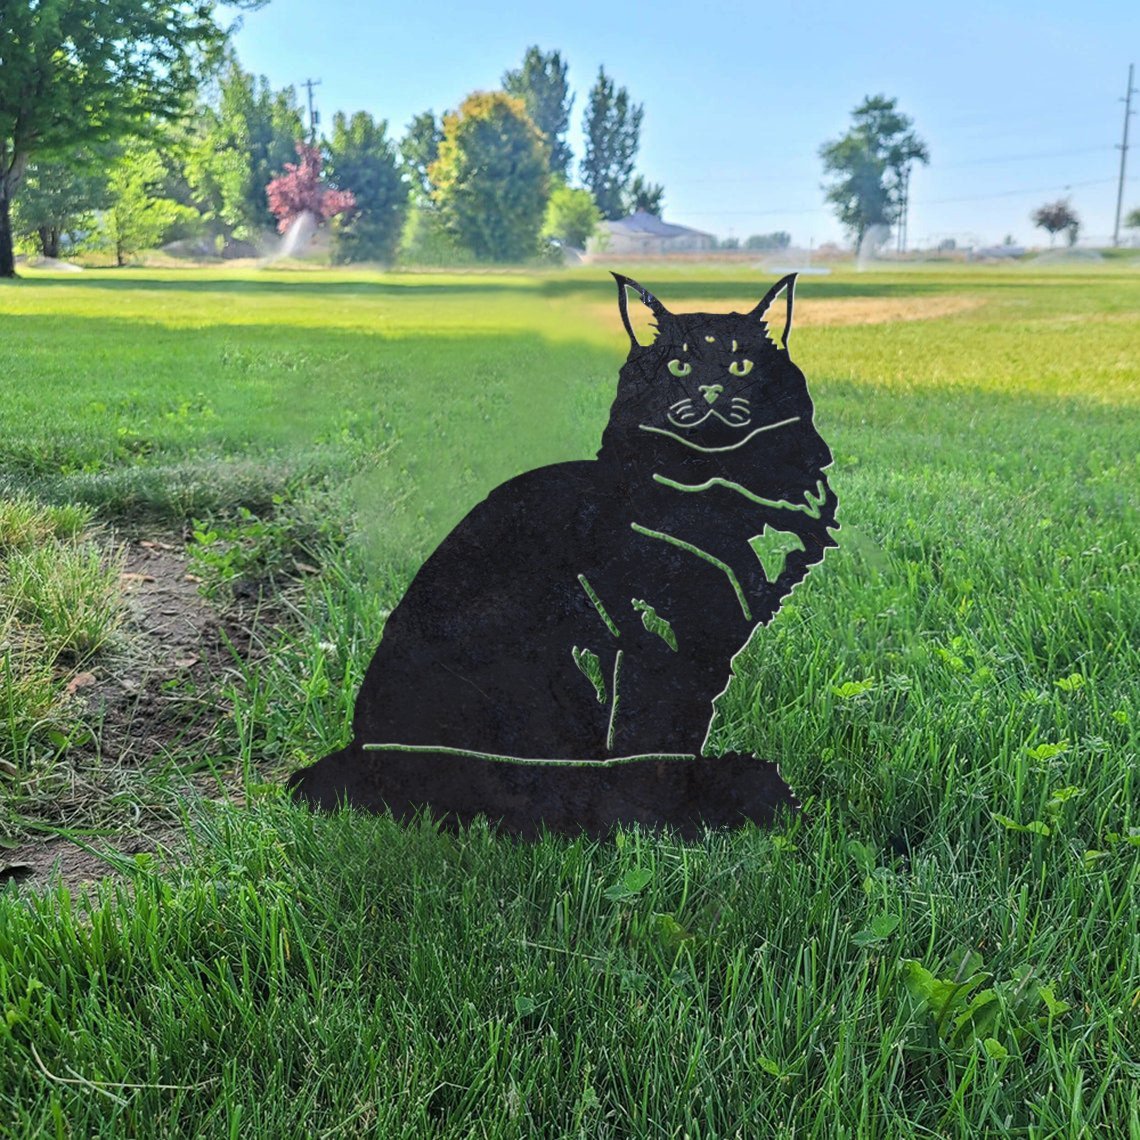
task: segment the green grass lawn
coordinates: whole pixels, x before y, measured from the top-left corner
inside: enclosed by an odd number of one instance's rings
[[[281,577],[285,612],[265,655],[240,663],[218,699],[210,748],[184,762],[241,775],[244,803],[183,800],[192,849],[173,864],[139,856],[85,900],[60,890],[0,894],[0,1136],[651,1137],[1140,1136],[1140,470],[1140,276],[1133,262],[1078,267],[920,267],[802,279],[792,354],[808,375],[840,502],[840,544],[745,651],[719,708],[715,741],[779,760],[806,810],[774,832],[746,830],[692,844],[631,832],[606,845],[552,838],[525,846],[476,827],[457,836],[350,814],[315,818],[281,798],[280,779],[345,740],[355,689],[391,607],[426,552],[496,483],[537,464],[594,454],[624,351],[612,284],[599,268],[541,276],[114,271],[28,276],[0,290],[0,690],[8,722],[0,737],[0,825],[18,837],[53,825],[34,788],[72,771],[66,679],[113,649],[61,647],[37,676],[27,646],[48,644],[44,582],[56,575],[103,589],[78,532],[89,514],[122,536],[186,531],[206,588],[217,596],[301,558],[320,572]],[[757,270],[643,266],[634,275],[674,307],[738,306],[771,283]],[[125,803],[91,808],[87,842],[127,824]],[[879,311],[918,319],[848,323]]]

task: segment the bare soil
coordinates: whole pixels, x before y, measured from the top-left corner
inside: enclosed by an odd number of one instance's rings
[[[24,844],[6,851],[0,861],[0,890],[12,882],[38,892],[60,883],[73,892],[79,887],[119,874],[116,864],[123,856],[131,857],[140,853],[154,854],[161,849],[166,858],[175,858],[185,845],[182,833],[173,829],[162,829],[125,841],[120,840],[92,839],[84,846],[70,840],[60,839]]]
[[[114,832],[109,836],[74,842],[61,838],[26,842],[0,851],[0,890],[12,883],[37,891],[59,883],[71,889],[116,874],[115,858],[163,849],[178,851],[183,837],[171,819],[170,806],[146,795],[147,780],[159,769],[177,767],[189,793],[217,796],[221,791],[237,795],[237,787],[225,788],[206,769],[220,720],[229,712],[223,693],[226,682],[242,676],[237,664],[259,652],[249,616],[234,608],[224,612],[202,596],[178,536],[139,539],[129,543],[121,581],[129,611],[123,650],[104,656],[72,679],[73,699],[81,704],[80,720],[90,727],[90,737],[79,741],[28,790],[41,798],[46,825]],[[106,852],[107,860],[92,851]]]
[[[214,698],[203,703],[201,691],[234,666],[233,652],[248,649],[248,639],[234,622],[227,624],[220,613],[198,592],[199,579],[189,573],[182,545],[161,539],[144,539],[129,546],[123,577],[124,592],[131,611],[131,651],[94,674],[94,683],[80,690],[92,720],[98,725],[98,751],[103,760],[134,764],[177,747],[184,749],[209,736],[221,711]],[[232,636],[238,641],[231,652]]]

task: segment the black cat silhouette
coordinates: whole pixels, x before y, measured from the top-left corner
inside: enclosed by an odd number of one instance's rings
[[[674,314],[636,282],[617,274],[620,314],[632,345],[596,460],[562,463],[527,472],[497,487],[461,521],[426,561],[391,615],[357,697],[351,743],[291,777],[292,792],[318,808],[347,804],[406,817],[422,807],[452,824],[483,814],[512,833],[530,837],[542,830],[603,834],[618,824],[665,825],[691,837],[706,827],[770,821],[778,807],[797,805],[775,764],[739,753],[704,757],[714,700],[729,683],[732,658],[834,543],[836,499],[823,475],[833,456],[815,428],[806,380],[787,352],[796,275],[785,276],[748,314]],[[651,311],[655,333],[640,344],[627,309],[631,293]],[[782,293],[787,312],[778,344],[770,337],[764,314]]]

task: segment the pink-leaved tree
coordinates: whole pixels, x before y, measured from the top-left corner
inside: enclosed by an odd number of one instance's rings
[[[285,233],[297,218],[307,212],[318,219],[327,219],[354,208],[356,204],[354,196],[350,191],[334,189],[320,182],[322,159],[318,149],[299,141],[295,148],[300,162],[285,164],[285,172],[268,183],[266,190],[270,210],[278,219],[278,232]]]

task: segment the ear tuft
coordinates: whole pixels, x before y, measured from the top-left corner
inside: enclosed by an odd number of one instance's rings
[[[634,280],[618,273],[611,271],[618,288],[619,311],[623,324],[630,339],[632,347],[646,347],[654,342],[661,325],[669,313],[656,297]],[[630,291],[650,312],[637,309],[631,314],[629,307]],[[635,317],[640,330],[634,330]],[[650,313],[654,319],[648,320]]]
[[[791,331],[794,300],[794,292],[797,274],[792,272],[780,280],[770,289],[756,307],[749,315],[760,320],[764,320],[767,313],[781,293],[785,293],[786,299],[786,311],[783,328],[779,338],[780,344],[787,351],[787,342]],[[776,322],[765,322],[771,324]]]

